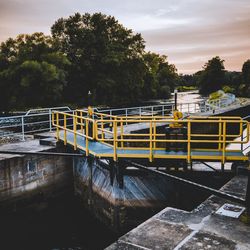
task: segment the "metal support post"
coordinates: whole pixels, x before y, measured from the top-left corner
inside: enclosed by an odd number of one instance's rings
[[[174,106],[174,110],[177,110],[177,90],[175,90],[174,93],[174,99],[175,103]]]
[[[91,91],[89,89],[88,94],[88,107],[92,105],[91,100]]]
[[[93,158],[91,156],[87,156],[88,170],[88,185],[89,183],[88,188],[88,204],[90,207],[93,203],[93,196],[92,183],[93,175],[92,177],[93,173]]]
[[[123,177],[123,167],[117,162],[114,163],[114,164],[116,171],[116,178],[118,185],[120,189],[123,189],[124,184]]]
[[[112,187],[114,185],[114,181],[116,178],[116,181],[120,189],[123,189],[124,185],[123,173],[124,165],[123,167],[122,163],[115,162],[114,160],[110,160],[109,164],[110,168],[110,183]]]
[[[52,118],[52,113],[50,108],[49,111],[49,130],[51,133],[52,129],[52,120],[51,122]]]
[[[22,141],[25,141],[25,129],[24,118],[22,115],[21,119],[22,133]]]
[[[224,172],[224,163],[221,163],[221,171]]]

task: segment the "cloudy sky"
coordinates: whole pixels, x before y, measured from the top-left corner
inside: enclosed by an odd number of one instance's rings
[[[167,55],[170,62],[176,65],[179,73],[193,73],[201,69],[205,62],[215,56],[219,56],[225,60],[225,65],[228,70],[233,70],[240,71],[242,67],[243,62],[250,58],[250,0],[122,0],[14,0],[0,0],[0,41],[3,41],[9,37],[14,37],[18,34],[39,31],[49,34],[51,26],[55,20],[61,17],[67,17],[77,12],[83,13],[88,12],[92,13],[99,12],[115,16],[124,26],[142,34],[146,42],[146,49],[155,52]]]

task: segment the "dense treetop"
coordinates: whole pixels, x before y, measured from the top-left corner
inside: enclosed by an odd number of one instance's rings
[[[140,34],[136,34],[131,30],[126,28],[113,17],[98,13],[92,14],[76,14],[67,18],[60,18],[51,27],[52,36],[46,36],[42,33],[36,33],[29,35],[19,35],[16,39],[10,38],[0,45],[0,87],[1,91],[0,110],[25,109],[31,107],[40,107],[57,106],[67,104],[80,107],[87,104],[87,92],[91,90],[94,104],[113,105],[131,105],[144,100],[159,98],[169,98],[170,94],[176,87],[187,88],[199,88],[201,93],[206,95],[218,89],[225,88],[237,94],[250,96],[250,60],[245,62],[241,72],[227,72],[224,67],[224,61],[217,56],[208,61],[201,70],[193,75],[178,75],[176,67],[169,63],[166,56],[145,51],[145,42]]]

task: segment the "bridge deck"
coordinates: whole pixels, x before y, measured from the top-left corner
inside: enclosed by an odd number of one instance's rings
[[[88,144],[89,153],[95,156],[102,158],[106,157],[107,158],[112,158],[114,155],[114,148],[110,145],[105,144],[101,142],[95,141],[90,141],[89,139]],[[190,156],[192,160],[220,160],[223,154],[223,152],[216,150],[201,150],[193,149]],[[143,149],[119,149],[119,147],[116,151],[117,156],[121,158],[148,158],[151,150]],[[176,151],[156,150],[152,151],[153,158],[174,159],[178,158],[179,159],[187,159],[187,152],[183,151]],[[248,156],[246,156],[240,151],[235,150],[233,151],[225,151],[225,157],[227,161],[248,160]],[[76,143],[78,149],[86,150],[86,142],[85,138],[79,135],[76,135]],[[66,137],[68,144],[74,145],[74,136],[73,132],[67,131]],[[60,131],[59,136],[59,140],[64,140],[64,131]]]

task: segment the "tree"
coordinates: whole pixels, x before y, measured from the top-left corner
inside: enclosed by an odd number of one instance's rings
[[[144,79],[144,84],[143,91],[145,99],[162,98],[166,98],[170,97],[171,91],[173,91],[177,84],[179,80],[179,75],[178,77],[177,71],[174,65],[168,63],[166,55],[161,56],[158,54],[149,52],[144,54],[143,59],[144,57],[144,62],[146,66],[147,72]]]
[[[242,69],[242,82],[244,86],[243,87],[243,91],[244,91],[246,96],[250,97],[250,60],[246,60],[248,61],[244,62]]]
[[[198,84],[200,89],[200,93],[206,95],[207,95],[222,88],[223,85],[225,80],[224,60],[222,60],[217,56],[210,60],[204,65],[203,69],[204,69],[199,76],[198,80]]]
[[[17,108],[39,107],[44,106],[57,105],[58,101],[61,101],[63,89],[66,83],[66,67],[70,64],[65,55],[55,50],[53,40],[50,36],[46,36],[42,33],[35,33],[31,35],[20,35],[15,39],[9,39],[0,45],[0,86],[4,93],[5,97],[3,100],[1,97],[0,110],[7,110]]]
[[[104,15],[100,13],[96,13],[92,15],[86,13],[83,15],[78,13],[65,19],[61,18],[55,22],[51,29],[52,35],[55,40],[59,50],[66,54],[71,63],[68,86],[65,91],[65,96],[69,102],[77,102],[86,105],[88,89],[92,91],[95,102],[101,104],[120,104],[126,102],[134,102],[140,97],[140,93],[143,85],[143,78],[145,74],[145,67],[142,59],[142,55],[144,51],[144,41],[140,34],[134,34],[131,30],[124,27],[113,17]]]

